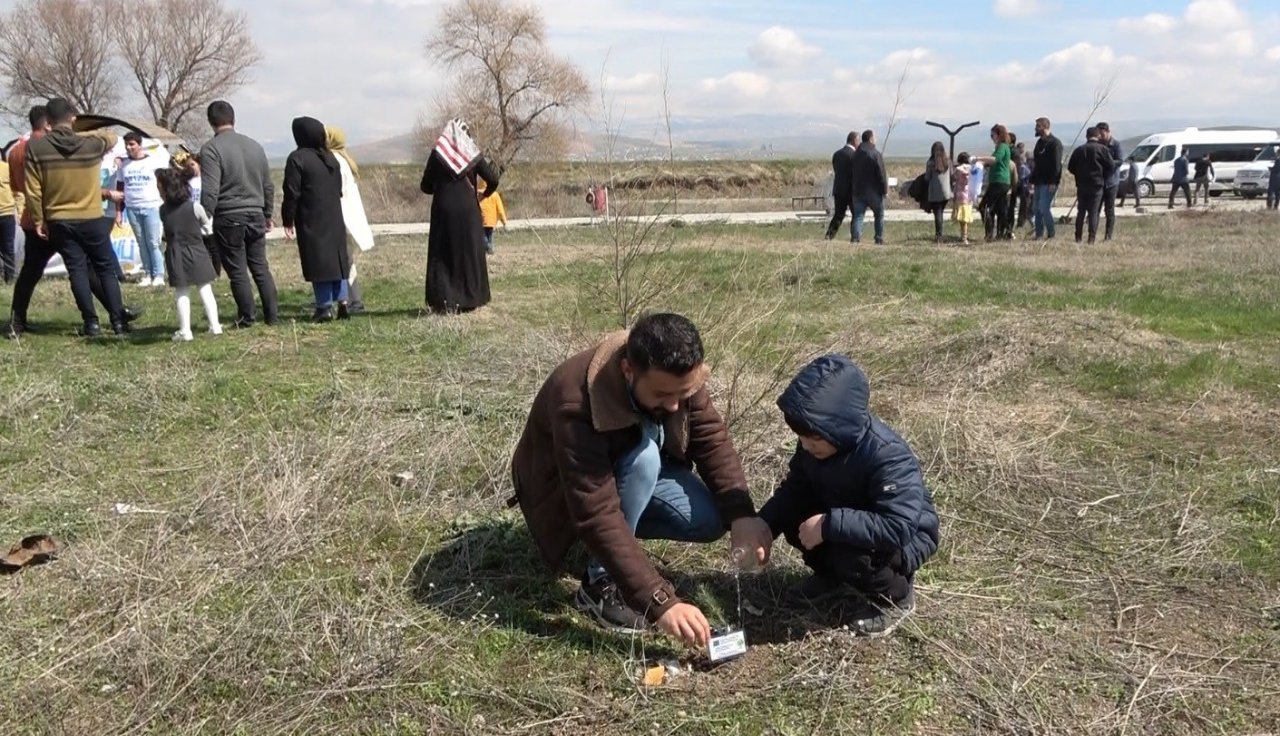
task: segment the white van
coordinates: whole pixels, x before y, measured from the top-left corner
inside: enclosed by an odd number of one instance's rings
[[[1255,160],[1263,149],[1280,140],[1280,134],[1273,130],[1200,130],[1196,128],[1188,128],[1182,131],[1156,134],[1147,137],[1130,153],[1139,167],[1138,186],[1142,197],[1154,196],[1157,186],[1166,186],[1171,182],[1175,161],[1185,149],[1191,163],[1206,154],[1211,156],[1215,173],[1215,182],[1210,186],[1214,194],[1230,190],[1239,169]],[[1122,182],[1127,175],[1127,164],[1120,169]]]
[[[1280,155],[1280,144],[1264,147],[1253,162],[1242,167],[1238,170],[1233,186],[1233,190],[1236,195],[1251,199],[1263,195],[1267,190],[1271,170]]]

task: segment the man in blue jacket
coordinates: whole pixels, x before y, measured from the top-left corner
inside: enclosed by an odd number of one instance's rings
[[[1096,127],[1100,142],[1108,148],[1114,163],[1114,168],[1106,181],[1103,197],[1103,211],[1105,218],[1105,229],[1104,242],[1113,239],[1116,214],[1116,201],[1120,183],[1120,165],[1124,161],[1123,150],[1120,144],[1115,138],[1107,122],[1100,122]]]
[[[1184,146],[1181,152],[1174,162],[1174,169],[1171,182],[1171,189],[1168,201],[1168,209],[1173,209],[1176,195],[1180,190],[1183,194],[1188,208],[1192,207],[1192,201],[1189,183],[1189,168],[1188,149]]]
[[[800,551],[814,574],[799,587],[795,596],[810,603],[841,594],[861,595],[867,602],[853,618],[854,632],[867,637],[887,636],[914,609],[913,574],[938,549],[939,520],[918,461],[905,441],[868,410],[869,384],[864,372],[850,359],[841,355],[827,355],[814,360],[795,377],[777,402],[787,422],[800,438],[786,477],[759,514],[775,536],[781,534]]]

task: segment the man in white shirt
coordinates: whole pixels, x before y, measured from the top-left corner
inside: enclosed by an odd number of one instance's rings
[[[124,136],[125,145],[128,158],[123,161],[116,175],[116,189],[124,193],[111,197],[117,201],[122,201],[131,228],[137,241],[143,264],[144,271],[140,286],[161,286],[165,285],[163,252],[161,248],[162,226],[159,211],[162,202],[156,182],[155,171],[169,166],[167,157],[159,154],[149,153],[143,148],[141,135],[131,131]],[[121,220],[121,214],[117,211],[116,218],[118,224]]]

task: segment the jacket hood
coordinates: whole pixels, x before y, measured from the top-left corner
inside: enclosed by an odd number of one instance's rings
[[[43,136],[63,157],[69,157],[84,148],[89,142],[87,138],[76,133],[69,127],[59,127],[53,129]]]
[[[842,451],[850,450],[859,443],[870,426],[869,399],[869,382],[864,372],[849,358],[843,355],[831,354],[817,358],[800,371],[776,402],[790,425],[796,429],[821,437]]]

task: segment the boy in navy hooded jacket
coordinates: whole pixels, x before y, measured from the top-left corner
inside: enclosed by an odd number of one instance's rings
[[[841,594],[859,595],[868,602],[855,616],[855,632],[867,636],[887,636],[914,608],[913,573],[938,549],[939,520],[918,460],[904,440],[868,410],[869,384],[864,372],[848,357],[828,354],[813,361],[796,376],[777,402],[789,426],[799,435],[799,445],[790,462],[788,475],[759,513],[776,537],[780,533],[799,550],[813,573],[796,591],[798,598],[810,602]]]

